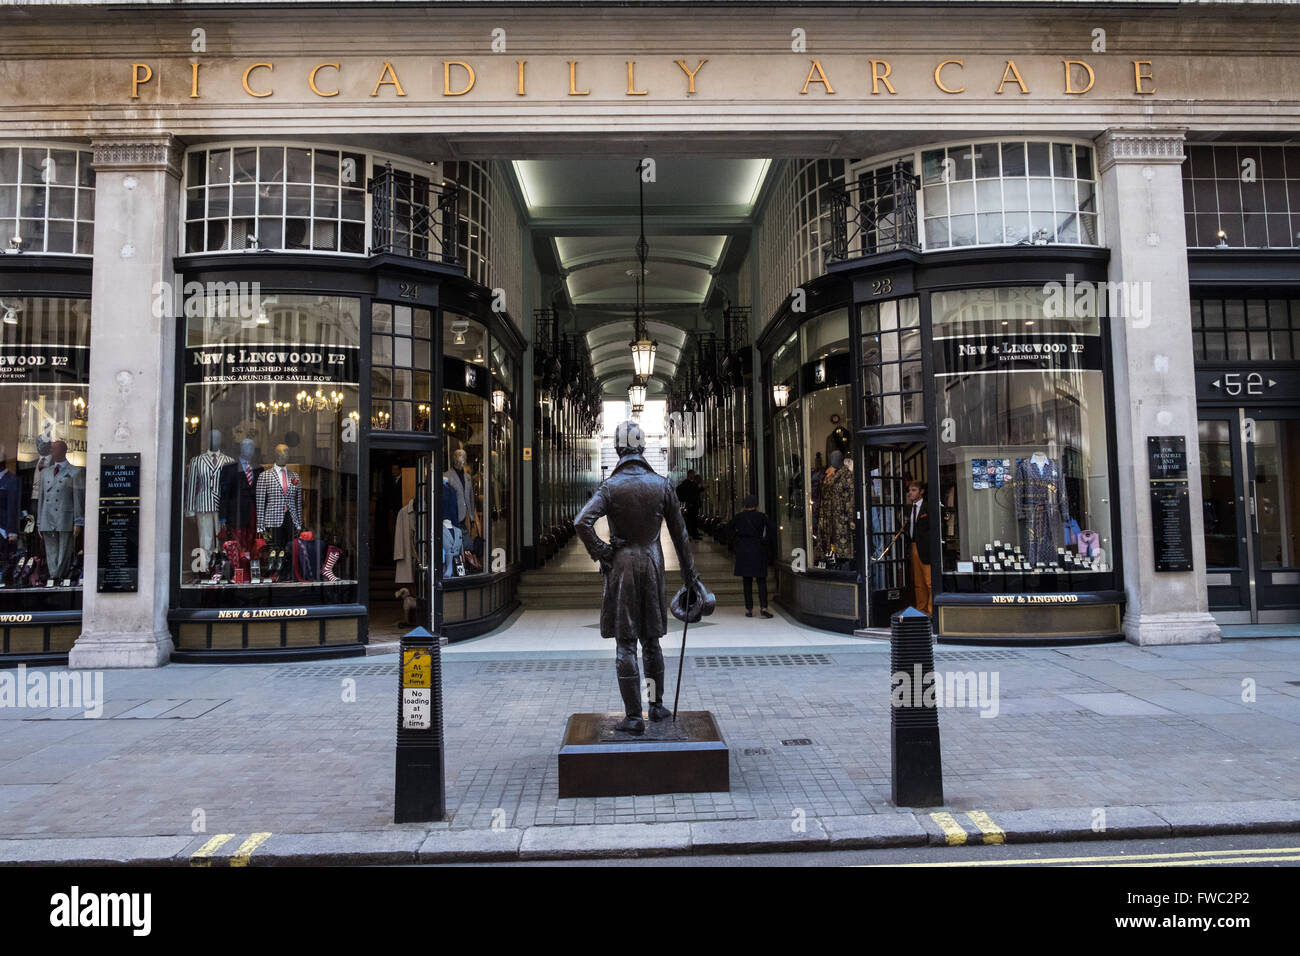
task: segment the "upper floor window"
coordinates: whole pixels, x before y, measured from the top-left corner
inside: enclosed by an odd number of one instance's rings
[[[95,180],[91,152],[51,147],[0,147],[0,240],[0,249],[20,248],[22,252],[91,255],[93,251]]]
[[[1093,168],[1093,150],[1088,146],[1066,142],[978,142],[921,151],[922,206],[924,217],[924,243],[926,250],[978,245],[1058,243],[1096,245],[1098,241],[1096,179]]]
[[[186,158],[185,253],[257,249],[302,250],[357,254],[366,254],[366,193],[367,157],[363,154],[331,149],[253,145],[191,151]]]
[[[1204,298],[1191,301],[1192,332],[1195,358],[1202,361],[1290,361],[1300,358],[1300,299],[1272,299]]]
[[[1192,247],[1259,247],[1292,248],[1300,246],[1300,147],[1232,145],[1222,146],[1190,145],[1183,168],[1184,197],[1187,244]]]

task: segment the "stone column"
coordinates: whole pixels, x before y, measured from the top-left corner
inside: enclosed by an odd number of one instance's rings
[[[1220,640],[1220,630],[1208,611],[1198,446],[1197,415],[1181,165],[1183,158],[1183,131],[1111,129],[1097,140],[1106,245],[1111,249],[1110,281],[1127,283],[1140,294],[1123,312],[1108,319],[1113,349],[1119,508],[1127,605],[1123,626],[1128,641],[1139,644],[1207,643]],[[1156,573],[1148,474],[1147,437],[1180,435],[1186,439],[1190,501],[1193,571]]]
[[[176,324],[169,296],[164,309],[153,308],[161,284],[170,289],[180,207],[180,157],[178,145],[170,134],[95,141],[96,203],[87,463],[83,631],[68,657],[73,668],[157,667],[168,662],[173,648],[167,618],[171,564],[172,490]],[[96,593],[100,454],[138,452],[141,456],[141,501],[139,535],[139,584],[137,593]]]

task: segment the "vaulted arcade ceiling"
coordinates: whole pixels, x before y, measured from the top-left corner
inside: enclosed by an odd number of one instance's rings
[[[640,265],[635,247],[641,230],[639,156],[611,159],[516,160],[512,165],[536,240],[534,249],[543,271],[562,276],[564,295],[591,352],[594,371],[607,398],[622,397],[633,376],[629,343],[634,337]],[[698,159],[687,157],[649,157],[655,160],[652,181],[644,182],[645,230],[648,246],[645,279],[646,328],[659,345],[650,395],[660,394],[684,358],[690,332],[719,332],[705,310],[716,311],[722,300],[717,277],[736,270],[750,246],[754,208],[770,164],[765,159]]]

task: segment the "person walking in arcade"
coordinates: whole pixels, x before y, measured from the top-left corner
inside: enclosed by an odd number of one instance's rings
[[[908,485],[905,525],[909,559],[913,581],[914,603],[915,608],[928,616],[933,616],[932,597],[930,538],[930,520],[928,515],[926,498],[927,486],[925,482],[913,480]]]

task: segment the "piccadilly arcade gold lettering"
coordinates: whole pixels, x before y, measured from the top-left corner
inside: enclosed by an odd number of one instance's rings
[[[479,74],[471,60],[442,59],[442,87],[426,91],[434,96],[463,97],[476,90]],[[898,84],[906,86],[907,76],[896,72],[889,58],[869,58],[861,75],[862,86],[869,78],[871,90],[852,88],[848,95],[898,95]],[[1083,96],[1095,90],[1098,72],[1087,60],[1066,58],[1059,61],[1063,70],[1056,95]],[[934,65],[932,77],[935,88],[947,95],[966,95],[970,88],[957,79],[960,75],[975,77],[977,68],[982,74],[988,67],[967,66],[964,58],[946,58]],[[341,61],[325,61],[304,69],[305,89],[319,98],[342,97],[337,77],[346,67]],[[268,98],[276,94],[269,77],[261,77],[258,71],[274,72],[274,60],[234,66],[244,93],[253,98]],[[1002,73],[985,73],[985,90],[995,95],[1005,94],[1008,83],[1016,86],[1022,95],[1032,95],[1026,74],[1013,58],[1002,60]],[[129,99],[139,99],[147,89],[157,89],[163,68],[144,62],[131,63]],[[1148,96],[1156,94],[1154,66],[1151,59],[1132,59],[1132,94]],[[389,87],[399,99],[408,95],[392,60],[384,60],[368,97],[380,97],[382,88]],[[818,59],[811,59],[798,94],[806,96],[813,85],[821,85],[825,94],[836,95],[827,67]],[[699,73],[710,60],[700,57],[692,68],[684,58],[672,61],[683,73],[686,87],[679,95],[696,95]],[[626,87],[621,91],[624,96],[656,96],[636,78],[637,59],[625,59]],[[579,80],[580,59],[568,59],[568,96],[590,96],[594,91]],[[189,66],[188,98],[200,100],[200,62],[182,61]],[[528,96],[525,68],[528,60],[515,60],[515,96]],[[329,83],[329,70],[335,74],[334,83]]]

